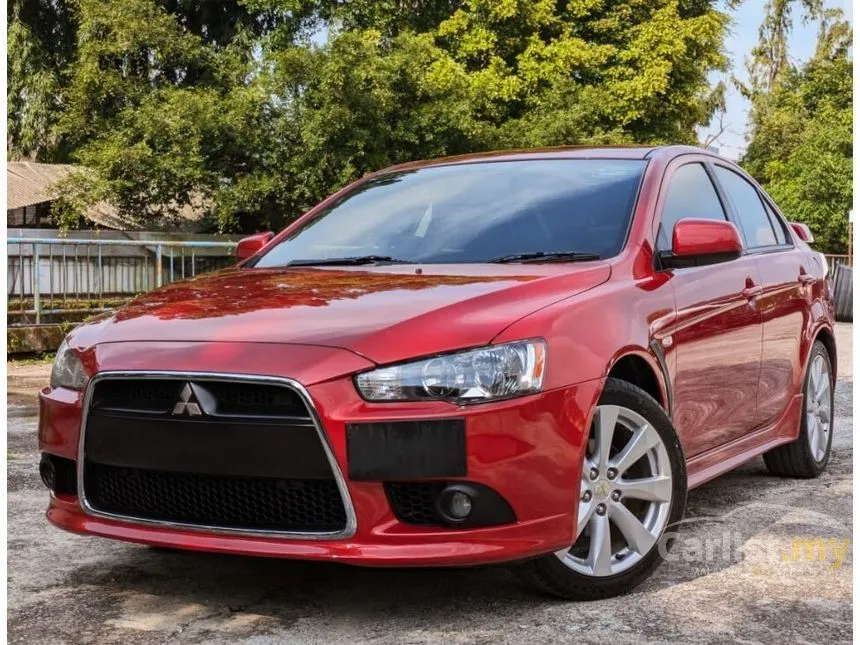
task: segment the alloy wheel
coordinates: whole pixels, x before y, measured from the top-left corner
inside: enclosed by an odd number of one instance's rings
[[[602,577],[618,574],[631,568],[649,552],[663,533],[669,517],[673,486],[671,464],[667,450],[657,430],[635,411],[618,405],[601,405],[596,408],[583,465],[576,539],[572,547],[556,552],[556,556],[568,567],[581,574]]]
[[[825,456],[829,441],[832,423],[831,375],[823,355],[817,354],[810,365],[809,375],[807,379],[806,398],[806,421],[807,435],[812,456],[817,462],[821,462]]]

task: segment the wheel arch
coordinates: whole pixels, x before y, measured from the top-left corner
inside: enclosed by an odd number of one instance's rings
[[[821,341],[828,353],[831,365],[831,371],[835,382],[837,375],[837,353],[835,337],[833,330],[827,326],[822,326],[813,337],[813,343],[811,343],[807,354],[807,363],[809,359],[808,355],[811,351],[815,341]]]
[[[618,354],[611,362],[607,371],[607,376],[628,382],[644,391],[654,398],[671,418],[671,396],[664,368],[658,359],[643,350],[626,350]]]

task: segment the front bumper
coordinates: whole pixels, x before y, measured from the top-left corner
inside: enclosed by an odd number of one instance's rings
[[[355,530],[349,537],[330,539],[296,538],[211,531],[203,528],[178,528],[96,516],[84,510],[76,494],[52,494],[46,517],[55,525],[74,532],[183,549],[288,558],[330,560],[372,566],[470,565],[520,560],[558,550],[573,542],[582,457],[590,413],[602,389],[602,379],[521,398],[489,404],[458,406],[442,402],[370,404],[359,397],[349,376],[338,376],[306,387],[344,481],[355,516]],[[395,517],[381,481],[352,481],[348,476],[346,429],[348,423],[440,419],[453,416],[465,419],[467,475],[462,480],[490,487],[505,499],[514,511],[516,522],[499,526],[474,528],[408,525]],[[83,396],[70,390],[44,388],[40,396],[39,443],[43,452],[70,459],[78,460]],[[108,369],[117,367],[103,362]]]

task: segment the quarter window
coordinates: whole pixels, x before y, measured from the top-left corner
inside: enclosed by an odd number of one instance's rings
[[[703,165],[698,163],[692,163],[680,167],[671,175],[658,234],[657,251],[670,251],[672,247],[672,235],[675,225],[682,218],[697,218],[727,221],[725,213],[715,188]]]
[[[724,167],[716,166],[716,173],[719,180],[732,203],[740,223],[744,239],[748,248],[755,248],[773,245],[777,244],[777,239],[769,218],[756,188],[738,174]]]
[[[772,226],[776,235],[777,243],[780,244],[788,244],[789,240],[783,224],[781,223],[780,218],[775,211],[766,200],[763,200]]]

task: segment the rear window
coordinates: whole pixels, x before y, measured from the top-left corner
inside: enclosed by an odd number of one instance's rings
[[[283,266],[293,261],[380,255],[418,263],[482,263],[501,256],[523,253],[572,251],[596,254],[603,258],[618,254],[624,244],[640,181],[647,162],[639,160],[604,160],[566,159],[474,163],[432,167],[384,175],[371,180],[345,195],[335,204],[284,239],[256,262],[257,267]]]

